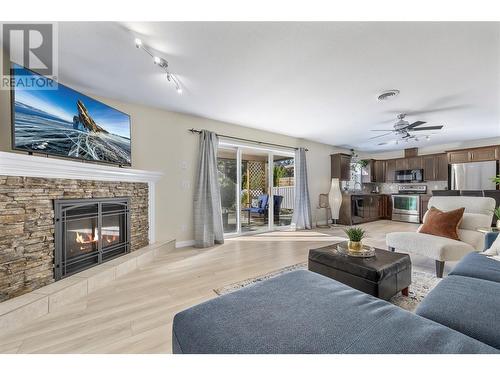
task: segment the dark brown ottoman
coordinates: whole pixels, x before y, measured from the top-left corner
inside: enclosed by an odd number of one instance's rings
[[[358,258],[345,255],[336,251],[336,245],[331,245],[316,249],[309,250],[308,268],[309,270],[331,278],[366,293],[385,300],[389,299],[401,291],[404,295],[408,295],[408,288],[411,283],[411,262],[410,255],[378,249],[377,248],[375,257],[367,258]]]

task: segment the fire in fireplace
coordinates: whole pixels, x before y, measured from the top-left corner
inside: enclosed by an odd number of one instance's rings
[[[55,279],[57,280],[130,252],[130,231],[129,198],[100,198],[98,199],[61,200],[55,200],[55,237],[56,241],[55,252]]]

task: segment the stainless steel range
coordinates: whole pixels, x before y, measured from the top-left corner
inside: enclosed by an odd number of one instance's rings
[[[398,188],[398,194],[392,195],[392,220],[416,223],[420,223],[420,212],[421,208],[420,201],[420,195],[427,192],[427,185],[400,185]]]

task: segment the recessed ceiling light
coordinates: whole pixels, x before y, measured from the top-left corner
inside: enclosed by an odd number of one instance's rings
[[[391,89],[393,90],[387,90],[378,95],[377,100],[380,101],[386,101],[392,99],[397,96],[400,92],[400,91],[396,89]]]

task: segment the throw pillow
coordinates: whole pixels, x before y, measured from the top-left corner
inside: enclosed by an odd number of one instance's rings
[[[458,228],[461,222],[465,209],[466,208],[460,208],[455,210],[444,212],[432,206],[426,214],[423,225],[420,228],[418,232],[452,239],[456,240],[460,240],[458,234]]]

